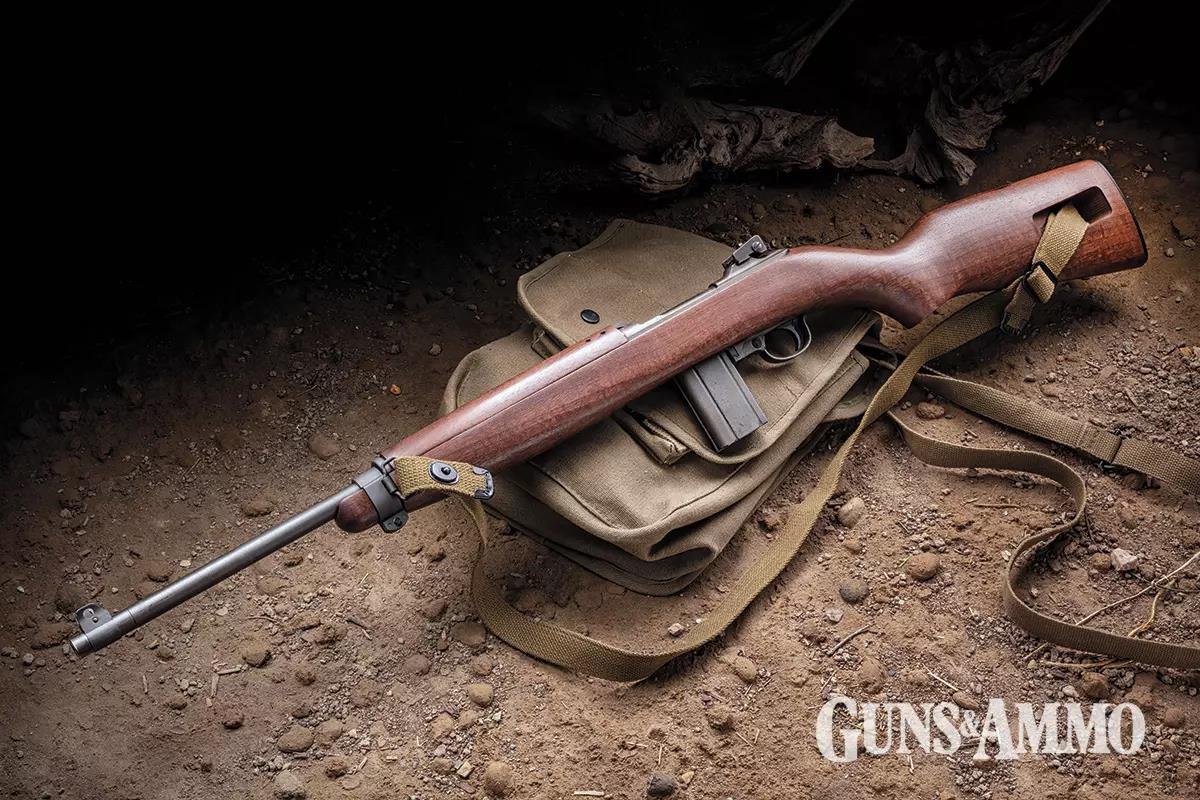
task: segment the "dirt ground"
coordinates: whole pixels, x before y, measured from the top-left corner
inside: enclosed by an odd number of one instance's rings
[[[156,342],[132,337],[110,355],[121,371],[86,353],[64,357],[59,384],[19,383],[5,388],[20,414],[4,432],[0,641],[0,786],[17,798],[462,797],[501,791],[521,798],[569,798],[582,789],[617,798],[645,797],[652,774],[670,776],[677,797],[986,798],[1194,796],[1200,779],[1199,676],[1123,664],[1102,669],[1104,682],[1083,682],[1073,654],[1042,651],[1003,616],[998,589],[1003,551],[1069,508],[1069,498],[1048,484],[938,471],[918,463],[885,423],[872,428],[848,469],[840,499],[863,497],[866,514],[851,530],[830,514],[786,573],[720,641],[638,686],[594,680],[539,663],[478,630],[466,588],[477,536],[450,504],[422,511],[399,533],[346,535],[328,526],[93,657],[74,658],[63,647],[71,611],[92,597],[114,610],[346,484],[376,451],[432,419],[447,375],[461,356],[519,324],[514,280],[548,253],[585,244],[616,213],[733,241],[755,231],[781,245],[833,240],[871,248],[893,242],[918,216],[953,196],[886,176],[846,175],[777,185],[726,183],[658,207],[531,201],[477,225],[488,234],[465,252],[433,242],[415,249],[381,216],[362,215],[328,249],[298,263],[262,297],[233,299],[220,314],[180,319]],[[1146,268],[1067,287],[1019,341],[993,336],[944,361],[945,368],[1200,458],[1200,280],[1197,276],[1197,139],[1171,107],[1147,93],[1104,108],[1059,97],[1003,129],[969,189],[974,192],[1084,157],[1106,162],[1132,200],[1151,252]],[[969,697],[1039,702],[1092,691],[1138,702],[1148,714],[1147,744],[1138,756],[1030,756],[984,769],[968,755],[887,755],[835,766],[817,754],[813,733],[816,710],[831,693],[919,702],[949,700],[949,683]],[[1072,619],[1133,591],[1200,550],[1198,499],[1051,448],[1089,477],[1089,523],[1039,563],[1026,587],[1039,607]],[[630,646],[662,644],[670,624],[700,617],[772,533],[761,513],[707,573],[678,597],[646,598],[619,590],[517,536],[502,540],[499,571],[531,612]],[[1196,564],[1157,608],[1149,636],[1194,644],[1200,639]],[[1015,446],[1023,440],[953,409],[921,427],[955,442]],[[784,512],[814,479],[832,440],[775,493],[764,508]],[[1097,620],[1106,628],[1127,631],[1151,613],[1147,596]],[[920,550],[937,554],[942,572],[928,583],[910,580],[901,565]],[[1117,546],[1140,555],[1141,569],[1120,574],[1093,566]],[[865,581],[870,595],[852,606],[838,592],[851,578]],[[387,278],[398,258],[419,264],[403,280]],[[865,625],[871,628],[834,653],[834,643]]]

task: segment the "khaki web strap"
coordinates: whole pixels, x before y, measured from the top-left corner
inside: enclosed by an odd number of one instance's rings
[[[1118,436],[1090,423],[1074,419],[1027,400],[981,384],[945,376],[921,373],[916,379],[917,383],[954,404],[1006,426],[1086,453],[1102,461],[1149,475],[1196,494],[1200,494],[1200,463],[1165,447],[1147,441]]]
[[[491,476],[487,471],[464,462],[446,461],[419,456],[402,456],[393,461],[392,479],[401,496],[407,498],[418,492],[424,491],[459,495],[467,498],[490,497],[492,487]]]
[[[801,503],[797,504],[759,559],[702,619],[665,650],[638,653],[522,614],[505,600],[498,586],[486,574],[482,550],[472,575],[472,592],[479,616],[496,636],[530,655],[573,670],[611,680],[632,681],[646,678],[667,662],[716,638],[791,562],[837,488],[846,459],[863,432],[901,400],[917,376],[922,365],[986,333],[1023,310],[1012,308],[1015,295],[1028,290],[1029,275],[1010,288],[981,298],[943,321],[915,346],[878,390],[855,430],[843,442]],[[970,448],[926,437],[894,418],[916,455],[929,463],[945,467],[1014,470],[1040,475],[1057,482],[1071,493],[1077,509],[1065,522],[1034,534],[1020,544],[1009,562],[1003,586],[1006,607],[1015,622],[1033,635],[1070,648],[1180,668],[1200,668],[1200,649],[1134,639],[1056,620],[1032,609],[1017,597],[1013,585],[1023,553],[1071,528],[1085,511],[1086,487],[1081,477],[1066,464],[1050,456],[1034,452]],[[1062,212],[1051,217],[1038,250],[1055,277],[1069,259],[1083,234],[1073,225],[1057,226],[1053,221],[1063,218]],[[478,503],[468,503],[483,534],[488,526]],[[1059,236],[1071,243],[1069,247],[1058,245]]]
[[[1036,305],[1048,302],[1056,289],[1059,275],[1073,255],[1082,239],[1088,225],[1073,205],[1067,204],[1050,214],[1033,258],[1033,264],[1028,273],[1016,283],[1002,320],[1001,326],[1007,333],[1017,333],[1027,324]]]

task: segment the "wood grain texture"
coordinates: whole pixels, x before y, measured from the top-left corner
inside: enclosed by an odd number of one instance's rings
[[[745,338],[817,307],[873,308],[911,326],[956,295],[1002,288],[1028,270],[1048,212],[1073,198],[1091,225],[1061,278],[1073,279],[1140,266],[1147,255],[1139,228],[1111,176],[1099,163],[1079,162],[947,205],[922,217],[897,244],[879,251],[819,246],[800,247],[722,282],[718,288],[692,300],[652,326],[604,329],[418,431],[382,453],[386,456],[423,455],[465,461],[497,470],[532,457],[599,420],[688,367]],[[378,523],[364,492],[344,500],[336,519],[341,528],[357,532]],[[408,507],[417,508],[438,497],[413,497]]]

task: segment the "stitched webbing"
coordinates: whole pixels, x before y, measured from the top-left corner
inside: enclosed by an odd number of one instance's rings
[[[718,636],[793,559],[838,485],[846,459],[865,429],[901,400],[924,364],[999,326],[1012,311],[1013,298],[1025,292],[1024,279],[1008,289],[982,297],[937,325],[901,362],[876,393],[858,425],[838,449],[802,502],[795,506],[763,554],[703,618],[666,649],[642,653],[609,644],[559,626],[525,616],[510,605],[484,569],[485,536],[472,576],[472,593],[479,616],[496,636],[530,655],[573,670],[611,680],[628,681],[644,679],[672,658],[700,647]],[[1013,621],[1033,635],[1066,647],[1181,668],[1200,667],[1200,649],[1134,639],[1052,619],[1032,609],[1017,597],[1013,585],[1023,553],[1071,528],[1084,512],[1087,486],[1076,472],[1058,459],[1032,452],[970,448],[925,437],[894,418],[917,457],[939,466],[1017,470],[1047,477],[1065,487],[1075,500],[1076,513],[1063,523],[1031,535],[1019,545],[1008,566],[1003,584],[1005,606]],[[1079,242],[1074,225],[1052,226],[1061,213],[1053,215],[1042,238],[1075,237],[1066,254],[1057,246],[1047,249],[1046,255],[1062,270]],[[487,530],[479,503],[469,504],[482,533]]]
[[[1100,460],[1152,476],[1194,493],[1200,494],[1200,463],[1177,452],[1147,441],[1120,437],[1085,421],[1076,420],[1027,400],[981,384],[949,377],[922,373],[916,379],[917,383],[956,405],[1010,427],[1088,454]]]
[[[401,496],[406,498],[423,491],[457,495],[468,498],[487,497],[491,496],[491,482],[489,474],[465,462],[446,461],[420,456],[401,456],[394,460],[392,478]],[[441,481],[434,477],[433,470],[448,467],[452,470]],[[452,482],[447,476],[453,475]]]
[[[1027,274],[1015,283],[1012,294],[1001,323],[1003,330],[1012,333],[1019,332],[1028,323],[1036,303],[1047,303],[1056,289],[1058,277],[1076,251],[1088,225],[1073,205],[1067,204],[1050,214],[1041,238],[1033,256],[1033,265]]]

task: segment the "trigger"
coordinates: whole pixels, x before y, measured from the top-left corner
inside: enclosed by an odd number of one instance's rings
[[[806,351],[812,342],[812,332],[803,316],[789,322],[778,326],[764,337],[767,346],[762,348],[762,355],[768,360],[775,363],[784,363],[794,359]],[[769,347],[771,334],[786,333],[791,339],[791,349],[786,352],[778,352]]]

